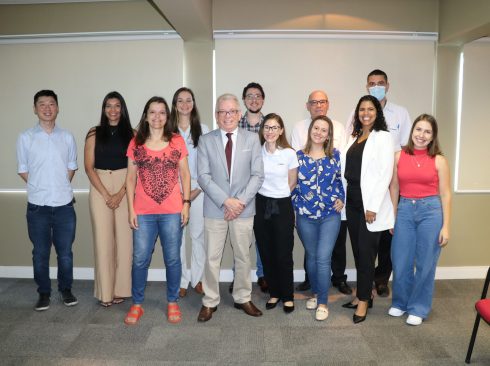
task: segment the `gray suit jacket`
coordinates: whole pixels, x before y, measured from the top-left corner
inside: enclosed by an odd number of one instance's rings
[[[233,180],[231,186],[227,167],[226,158],[220,129],[213,130],[199,139],[198,150],[198,182],[204,193],[204,216],[209,218],[218,219],[224,219],[224,202],[227,198],[234,197],[246,203],[246,207],[239,217],[243,218],[255,216],[255,196],[262,185],[264,179],[263,162],[260,142],[257,134],[238,128],[232,176]]]

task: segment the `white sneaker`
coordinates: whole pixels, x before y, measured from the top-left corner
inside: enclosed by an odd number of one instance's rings
[[[414,315],[409,315],[406,321],[407,324],[414,326],[418,326],[418,325],[422,324],[423,320],[422,318]]]
[[[317,298],[313,297],[309,299],[308,299],[306,303],[306,308],[309,310],[313,310],[317,309]]]
[[[405,311],[399,309],[394,307],[390,307],[389,311],[388,312],[389,315],[395,317],[399,317],[405,314]]]
[[[318,306],[316,310],[316,320],[321,321],[323,321],[327,319],[329,315],[329,313],[328,308],[322,306]]]

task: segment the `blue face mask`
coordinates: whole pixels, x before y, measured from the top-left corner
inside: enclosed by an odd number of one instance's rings
[[[377,86],[370,87],[369,90],[370,95],[378,99],[378,101],[380,101],[384,99],[386,95],[386,87],[384,86]]]

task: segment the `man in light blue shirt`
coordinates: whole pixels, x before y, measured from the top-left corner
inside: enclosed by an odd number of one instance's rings
[[[40,311],[47,310],[50,304],[51,284],[49,273],[49,261],[52,243],[55,248],[58,260],[58,287],[63,303],[67,306],[73,306],[79,303],[71,291],[73,279],[73,262],[72,245],[75,237],[76,217],[73,205],[73,191],[70,183],[77,168],[77,152],[75,140],[71,133],[56,126],[56,118],[59,111],[57,94],[50,90],[42,90],[34,95],[34,112],[39,120],[38,124],[20,134],[17,143],[18,174],[26,182],[28,199],[26,216],[27,220],[29,237],[33,245],[33,256],[34,278],[38,288],[39,298],[34,310]]]

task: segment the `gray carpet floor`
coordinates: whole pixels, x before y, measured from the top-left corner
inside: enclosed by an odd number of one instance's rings
[[[330,290],[330,317],[324,322],[314,321],[314,311],[305,310],[305,300],[297,299],[295,312],[286,315],[280,306],[266,312],[264,307],[268,296],[260,291],[254,283],[253,301],[265,314],[259,318],[252,318],[233,308],[233,301],[227,290],[228,284],[221,284],[221,304],[211,320],[204,324],[196,322],[201,303],[200,296],[192,290],[180,302],[184,320],[175,326],[166,322],[165,283],[153,282],[148,284],[144,306],[145,313],[138,325],[129,327],[122,322],[130,306],[130,301],[107,308],[100,307],[93,296],[93,281],[75,281],[73,291],[80,303],[71,309],[63,305],[53,293],[50,310],[42,312],[32,311],[37,298],[33,281],[24,279],[0,279],[0,365],[343,365],[463,365],[475,316],[474,303],[481,294],[483,280],[437,280],[432,314],[421,326],[412,327],[405,324],[405,318],[393,318],[387,315],[391,298],[376,298],[365,322],[355,325],[351,322],[353,311],[340,306],[351,298]],[[490,365],[490,327],[482,321],[472,358],[472,365]]]

